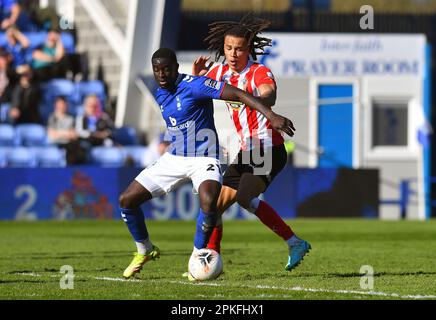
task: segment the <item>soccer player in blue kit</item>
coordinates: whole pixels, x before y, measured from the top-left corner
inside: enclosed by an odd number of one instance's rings
[[[179,73],[176,55],[171,49],[161,48],[154,53],[151,60],[155,79],[159,86],[154,96],[161,109],[162,114],[167,126],[167,134],[172,141],[168,151],[151,166],[143,170],[119,197],[119,203],[121,214],[137,246],[137,250],[132,261],[123,273],[123,277],[130,278],[140,271],[146,262],[160,257],[160,249],[151,242],[140,205],[151,199],[168,193],[181,183],[188,179],[192,181],[194,188],[199,193],[200,207],[194,241],[194,251],[206,247],[217,218],[217,200],[220,194],[222,179],[218,150],[219,144],[213,116],[213,99],[218,99],[239,102],[247,104],[264,115],[270,121],[273,128],[289,135],[293,136],[295,129],[290,120],[275,113],[258,99],[242,90],[218,81],[201,76],[192,76]]]

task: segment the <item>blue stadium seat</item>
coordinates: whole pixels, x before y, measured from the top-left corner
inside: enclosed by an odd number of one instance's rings
[[[47,34],[48,33],[42,32],[27,32],[29,33],[25,33],[25,35],[29,40],[30,43],[28,48],[26,49],[25,56],[26,62],[31,65],[32,59],[32,55],[34,50],[41,45],[43,45],[45,41]]]
[[[25,32],[27,33],[23,33],[26,35],[30,42],[30,47],[29,45],[30,52],[34,50],[39,46],[44,44],[46,40],[48,32]],[[63,33],[65,32],[61,33],[61,39],[65,49],[66,54],[67,53],[74,53],[75,51],[75,47],[74,40],[73,36],[69,33]]]
[[[4,103],[0,104],[0,122],[8,122],[9,116],[10,103]]]
[[[48,144],[48,139],[46,129],[43,125],[37,124],[20,124],[16,126],[16,131],[20,144],[24,146],[44,146]]]
[[[50,146],[46,147],[41,147],[31,148],[34,153],[39,167],[66,167],[66,151],[55,146]]]
[[[38,108],[40,117],[41,117],[43,123],[46,124],[47,124],[49,116],[53,113],[54,109],[54,105],[53,104],[51,105],[42,101],[41,103],[40,101]]]
[[[101,166],[106,167],[120,167],[124,166],[125,156],[123,152],[120,148],[114,147],[95,147],[91,149],[91,156],[92,162]]]
[[[103,106],[106,100],[106,97],[104,85],[101,81],[97,80],[92,80],[90,81],[85,81],[77,83],[76,99],[78,103],[83,103],[84,99],[90,94],[94,94],[100,99]]]
[[[41,45],[45,42],[47,36],[47,32],[24,32],[24,35],[29,39],[30,43],[30,49],[33,50],[37,47]],[[71,33],[67,33],[63,32],[61,35],[61,39],[67,53],[75,53],[75,47],[74,38]],[[0,46],[4,47],[7,43],[6,34],[5,32],[0,32]]]
[[[75,84],[71,81],[66,79],[54,79],[40,86],[43,93],[43,100],[40,105],[40,113],[43,119],[47,120],[49,115],[54,111],[54,105],[55,99],[59,96],[65,96],[68,102],[69,108],[70,113],[74,114],[74,107],[77,103],[76,98],[76,88]]]
[[[8,167],[20,167],[27,168],[36,167],[37,163],[36,158],[34,153],[30,148],[22,147],[15,147],[17,148],[12,148],[8,151],[6,155],[7,159],[7,163]]]
[[[30,44],[29,46],[29,50],[32,51],[34,50],[41,45],[43,45],[46,39],[47,35],[47,33],[45,32],[26,32],[25,35],[29,40]]]
[[[130,157],[134,160],[135,166],[139,167],[143,167],[144,158],[145,154],[146,153],[148,148],[144,146],[138,145],[134,146],[126,146],[124,147],[125,155],[126,157]]]
[[[74,53],[75,53],[75,47],[74,38],[72,34],[67,32],[63,32],[62,34],[61,32],[61,39],[65,49],[65,52],[69,54]]]
[[[82,104],[74,106],[74,111],[71,113],[76,116],[81,115],[85,114],[84,113],[84,106]]]
[[[54,101],[56,97],[61,95],[71,99],[72,101],[70,102],[73,102],[75,91],[75,87],[74,83],[70,80],[64,79],[54,79],[50,81],[49,81],[43,89],[44,93],[44,100],[47,102],[52,102]]]
[[[113,133],[113,138],[116,143],[126,146],[134,145],[138,145],[139,144],[135,128],[127,126],[123,126],[125,127],[116,128]]]
[[[12,125],[6,124],[0,124],[0,146],[12,146],[16,145],[17,139],[14,127]]]
[[[9,149],[10,148],[0,147],[0,168],[8,166],[7,165],[7,153]]]

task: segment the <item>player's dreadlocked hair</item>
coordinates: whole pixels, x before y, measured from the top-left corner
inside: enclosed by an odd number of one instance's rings
[[[253,60],[257,61],[257,55],[262,55],[269,54],[263,50],[267,46],[271,46],[272,40],[264,37],[260,37],[259,34],[268,27],[270,26],[271,22],[264,19],[256,18],[250,13],[242,18],[239,22],[231,21],[220,21],[209,24],[209,35],[203,40],[208,43],[208,50],[216,52],[215,57],[215,61],[218,61],[221,56],[224,56],[224,40],[227,35],[239,37],[244,37],[250,47],[250,54]]]

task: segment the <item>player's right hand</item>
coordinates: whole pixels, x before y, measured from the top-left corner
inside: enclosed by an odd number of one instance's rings
[[[192,74],[196,76],[201,76],[205,75],[213,64],[213,62],[209,62],[207,65],[207,63],[210,58],[210,56],[200,56],[194,61],[192,69]]]

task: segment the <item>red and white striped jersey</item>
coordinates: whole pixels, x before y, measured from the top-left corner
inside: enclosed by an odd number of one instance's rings
[[[281,134],[277,131],[273,129],[270,123],[265,116],[245,104],[226,101],[226,104],[231,118],[234,124],[238,134],[241,150],[250,150],[257,146],[261,143],[264,147],[268,147],[283,144],[284,140]],[[259,88],[262,84],[275,84],[274,77],[270,69],[263,65],[250,60],[243,71],[239,73],[234,73],[227,64],[214,64],[205,76],[218,81],[222,81],[245,91],[257,97],[260,97]]]

